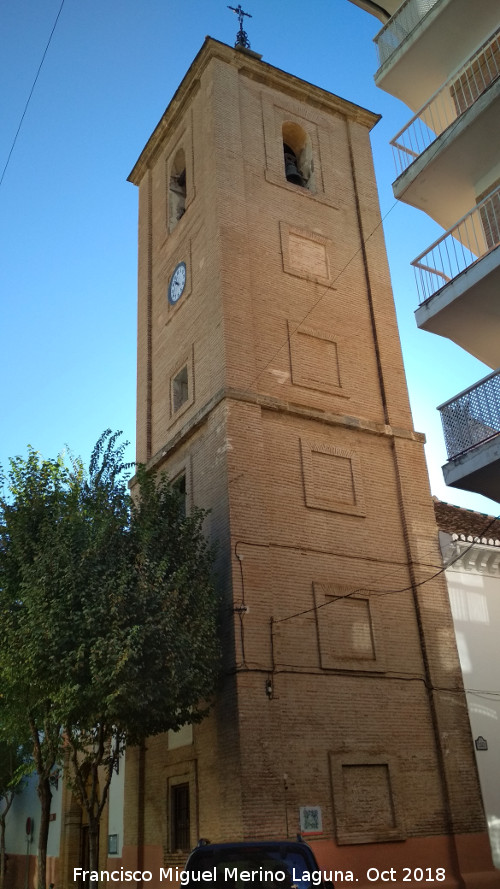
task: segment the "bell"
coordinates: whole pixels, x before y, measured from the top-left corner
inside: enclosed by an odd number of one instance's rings
[[[284,152],[285,174],[287,181],[298,185],[303,186],[303,179],[297,167],[297,160],[294,152],[288,145],[284,144]]]

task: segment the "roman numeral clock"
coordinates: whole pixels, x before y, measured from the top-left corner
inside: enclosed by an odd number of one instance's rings
[[[186,263],[181,260],[176,266],[171,276],[168,287],[168,301],[171,305],[175,305],[181,298],[184,292],[186,284]]]

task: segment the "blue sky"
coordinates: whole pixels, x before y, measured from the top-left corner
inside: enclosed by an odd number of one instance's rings
[[[236,16],[219,0],[174,3],[169,0],[77,0],[65,1],[0,190],[1,373],[2,379],[0,461],[5,467],[9,456],[25,453],[28,442],[47,456],[55,456],[66,445],[87,460],[95,440],[105,428],[122,429],[131,443],[130,460],[134,458],[135,426],[137,226],[137,191],[126,179],[142,148],[207,35],[232,45],[238,25]],[[316,0],[308,5],[291,0],[248,0],[246,27],[253,47],[267,62],[383,115],[371,135],[376,173],[408,383],[416,429],[425,433],[432,492],[446,501],[495,515],[499,506],[479,496],[445,487],[439,466],[446,460],[437,405],[476,382],[490,370],[448,341],[417,330],[413,314],[418,301],[410,261],[442,232],[419,211],[394,202],[391,185],[395,173],[389,141],[412,115],[402,103],[374,87],[376,55],[372,40],[379,28],[378,21],[345,0]],[[62,0],[5,0],[0,9],[0,87],[1,93],[0,170],[4,165]]]

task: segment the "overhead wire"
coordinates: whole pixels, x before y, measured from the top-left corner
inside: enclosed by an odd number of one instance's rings
[[[271,619],[271,643],[273,638],[273,629],[274,625],[314,612],[360,593],[373,593],[377,598],[400,593],[409,592],[430,582],[443,573],[456,562],[464,557],[488,531],[500,517],[500,515],[491,518],[479,534],[469,544],[466,549],[459,552],[442,567],[431,576],[421,581],[402,588],[387,590],[372,589],[365,586],[361,586],[343,595],[335,596],[320,605],[315,604],[310,608],[299,611],[278,620]],[[300,665],[286,664],[279,662],[274,663],[274,655],[272,670],[267,666],[246,660],[243,647],[244,633],[242,615],[240,612],[240,630],[242,638],[242,650],[243,662],[235,666],[235,672],[243,671],[264,673],[272,675],[290,671],[302,673],[310,671],[302,669]],[[403,675],[405,671],[397,671],[396,675],[388,678],[410,681],[421,681],[431,690],[471,694],[489,700],[488,695],[495,697],[500,695],[500,691],[471,689],[460,687],[441,687],[430,685],[425,676]],[[244,597],[244,581],[241,560],[239,558],[243,591]]]
[[[408,184],[399,198],[395,199],[387,211],[382,216],[366,237],[360,231],[360,244],[334,278],[327,284],[321,285],[323,289],[318,298],[290,332],[287,338],[283,340],[281,344],[257,373],[244,390],[246,393],[250,394],[250,389],[259,379],[283,349],[287,347],[290,338],[296,334],[300,328],[326,295],[334,290],[334,286],[350,265],[362,252],[364,248],[372,237],[381,227],[394,208],[404,202],[403,198],[411,185]],[[428,162],[433,159],[439,149],[436,144],[438,138],[425,150],[429,152]],[[449,137],[457,126],[461,118],[461,114],[457,119],[450,124],[446,131]]]
[[[61,3],[48,39],[27,99],[6,160],[0,179],[0,188],[2,184],[13,153],[32,97],[42,68],[49,48],[63,8],[65,0],[61,0]]]
[[[275,623],[282,623],[305,614],[318,611],[320,609],[333,604],[340,600],[348,598],[361,592],[373,593],[378,598],[398,593],[410,592],[415,589],[423,586],[442,574],[457,561],[465,556],[475,544],[473,540],[464,551],[460,552],[445,565],[428,578],[405,587],[396,589],[382,590],[373,589],[363,586],[349,592],[344,595],[335,596],[321,605],[312,607],[276,620]],[[491,518],[485,527],[480,537],[485,535],[489,529],[500,517],[500,515]]]

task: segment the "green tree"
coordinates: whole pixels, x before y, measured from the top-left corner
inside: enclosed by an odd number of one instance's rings
[[[47,846],[51,799],[50,776],[60,755],[61,745],[61,729],[60,712],[56,706],[61,674],[59,656],[65,611],[60,607],[66,586],[64,564],[65,553],[62,547],[49,571],[41,558],[46,546],[54,552],[66,519],[76,508],[79,493],[73,472],[60,460],[41,460],[38,454],[30,448],[26,460],[18,457],[11,460],[7,488],[7,497],[0,500],[0,674],[2,693],[2,732],[5,737],[16,738],[29,736],[32,744],[34,767],[38,777],[37,791],[41,806],[38,851],[38,871],[40,886],[45,887]]]
[[[50,805],[49,762],[64,761],[66,776],[78,801],[88,814],[91,869],[97,869],[97,843],[101,816],[117,760],[127,745],[138,744],[147,737],[203,718],[215,685],[218,667],[218,648],[216,628],[217,600],[211,580],[212,554],[202,533],[204,512],[197,510],[185,517],[179,495],[165,477],[153,478],[141,465],[137,470],[132,499],[125,480],[131,466],[123,462],[124,444],[108,431],[98,440],[87,471],[80,460],[73,460],[69,468],[62,460],[44,461],[31,449],[27,460],[12,460],[9,481],[10,498],[0,503],[0,607],[5,620],[0,631],[0,671],[13,721],[24,719],[31,729],[41,808],[38,885],[45,888],[45,863]]]

